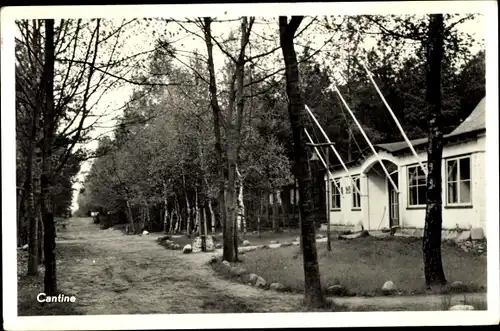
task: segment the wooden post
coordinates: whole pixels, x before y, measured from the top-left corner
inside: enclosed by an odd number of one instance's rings
[[[331,181],[329,167],[329,149],[327,146],[326,150],[326,154],[327,172],[326,170],[327,175],[326,196],[326,200],[327,212],[326,210],[327,218],[326,216],[327,224],[327,250],[331,252],[331,234],[330,213],[330,183]]]

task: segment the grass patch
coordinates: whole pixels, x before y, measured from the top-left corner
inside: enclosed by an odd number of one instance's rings
[[[325,243],[318,243],[318,254],[322,283],[325,288],[339,284],[355,294],[368,296],[382,295],[381,288],[385,281],[392,280],[398,289],[398,293],[405,295],[431,293],[449,293],[449,287],[434,288],[430,292],[426,290],[423,274],[423,261],[421,247],[421,239],[393,237],[383,238],[367,237],[351,240],[332,240],[332,251],[327,251]],[[259,249],[245,254],[245,261],[232,265],[243,268],[262,277],[268,282],[278,282],[295,292],[302,292],[304,281],[302,255],[298,246],[272,249]],[[486,290],[486,261],[480,257],[464,252],[457,246],[444,244],[442,248],[443,266],[449,283],[457,280],[463,282],[464,286],[461,292],[480,292]]]
[[[227,313],[246,313],[259,312],[250,300],[243,300],[239,298],[224,294],[217,293],[204,300],[200,308],[209,311],[213,311]]]

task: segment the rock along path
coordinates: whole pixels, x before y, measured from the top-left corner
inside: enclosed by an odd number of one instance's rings
[[[66,231],[58,234],[57,244],[58,276],[59,287],[62,293],[75,296],[77,300],[75,309],[77,313],[90,315],[99,314],[199,313],[264,312],[290,312],[305,311],[301,303],[303,295],[280,293],[258,289],[242,284],[219,278],[207,263],[211,254],[184,254],[180,251],[168,250],[156,243],[157,234],[142,236],[126,235],[116,230],[101,230],[88,218],[72,218]],[[356,310],[401,310],[408,307],[421,310],[439,310],[441,306],[441,296],[414,296],[416,297],[334,298],[335,302]],[[469,294],[468,298],[485,300],[485,294]],[[464,295],[452,297],[452,304],[459,304]]]

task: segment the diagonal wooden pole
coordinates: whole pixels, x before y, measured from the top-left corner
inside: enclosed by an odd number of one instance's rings
[[[345,101],[337,87],[335,85],[334,90],[336,91],[340,98],[342,102],[350,114],[358,128],[369,145],[372,151],[376,157],[389,181],[390,181],[394,188],[396,192],[400,193],[397,186],[394,182],[388,172],[388,171],[379,156],[371,142],[364,131],[360,123],[358,122],[356,117]]]
[[[338,152],[333,145],[330,145],[330,146],[346,172],[347,176],[349,177],[351,182],[355,188],[357,192],[357,193],[361,195],[361,193],[359,189],[356,185],[349,171]],[[305,108],[313,120],[320,130],[327,141],[328,143],[332,143],[331,142],[326,133],[321,126],[312,112],[306,104]]]
[[[362,61],[361,63],[365,70],[370,80],[374,86],[386,107],[394,120],[400,131],[404,139],[408,145],[411,151],[417,160],[425,175],[427,176],[428,172],[426,166],[425,168],[423,164],[406,134],[405,133],[400,123],[380,90],[373,78],[373,75],[368,69]]]

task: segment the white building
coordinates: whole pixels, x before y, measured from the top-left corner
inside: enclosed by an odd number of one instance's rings
[[[348,165],[348,170],[359,190],[358,194],[343,167],[332,168],[332,178],[339,186],[330,183],[330,223],[334,225],[354,225],[361,223],[367,231],[396,226],[403,228],[423,228],[425,223],[426,193],[426,178],[418,162],[405,141],[375,145],[378,154],[398,188],[399,194],[387,178],[375,155],[371,155],[363,160]],[[482,227],[486,232],[485,183],[485,137],[486,133],[485,116],[485,101],[484,97],[467,119],[460,124],[453,132],[444,136],[442,172],[443,229]],[[427,155],[427,137],[411,141],[421,161],[426,167]]]

